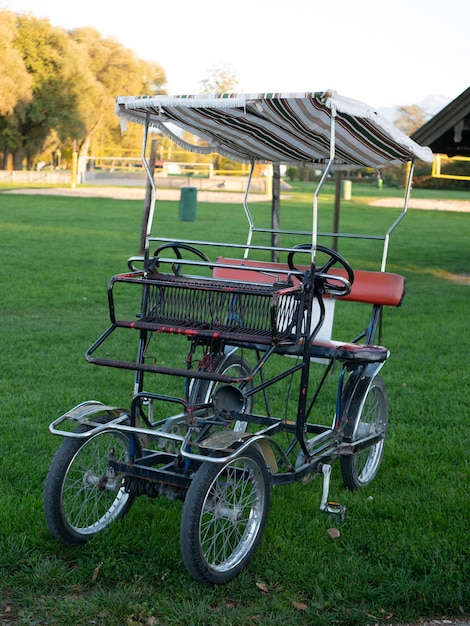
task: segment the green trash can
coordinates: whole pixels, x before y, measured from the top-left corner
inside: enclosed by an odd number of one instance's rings
[[[181,193],[179,207],[179,221],[195,221],[197,213],[197,187],[181,187]]]
[[[351,200],[352,192],[352,181],[350,180],[343,180],[342,183],[342,199],[347,200]]]
[[[382,189],[383,183],[383,179],[379,177],[378,179],[377,177],[377,187],[378,189]]]

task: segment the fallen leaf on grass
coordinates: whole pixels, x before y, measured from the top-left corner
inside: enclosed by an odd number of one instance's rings
[[[331,538],[336,539],[340,537],[340,532],[338,529],[334,528],[329,528],[327,531]]]
[[[95,569],[92,576],[92,582],[95,582],[98,576],[100,570],[103,565],[103,562],[100,562]]]
[[[307,604],[294,601],[292,603],[293,607],[299,610],[306,611],[307,609]]]
[[[256,582],[256,585],[258,589],[264,593],[268,593],[268,589],[265,583]]]

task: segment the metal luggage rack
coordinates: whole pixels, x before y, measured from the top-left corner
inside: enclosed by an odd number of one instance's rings
[[[233,346],[258,347],[264,351],[280,346],[300,344],[306,332],[305,316],[307,308],[309,272],[305,274],[303,281],[292,277],[290,271],[282,270],[274,277],[261,265],[256,272],[252,266],[241,268],[241,275],[247,274],[246,279],[225,279],[201,274],[220,271],[223,267],[232,267],[218,261],[182,259],[155,256],[145,260],[146,270],[136,270],[135,263],[141,259],[134,257],[128,261],[133,271],[112,276],[108,284],[108,300],[111,325],[86,352],[87,361],[96,365],[196,378],[201,377],[201,372],[188,368],[173,368],[143,362],[138,358],[130,361],[95,354],[117,329],[131,329],[148,333],[162,333],[185,336],[192,341],[208,345],[217,342],[226,342]],[[183,264],[200,275],[179,275]],[[165,272],[171,266],[172,274]]]
[[[301,319],[305,304],[305,291],[302,285],[292,286],[287,283],[271,285],[219,280],[215,278],[204,278],[156,274],[147,278],[143,272],[136,275],[123,274],[114,276],[109,285],[109,297],[111,321],[116,326],[215,339],[228,340],[232,342],[254,342],[266,345],[282,343],[297,343],[302,329]],[[119,282],[143,287],[143,310],[137,319],[129,320],[117,319],[114,288]]]
[[[316,279],[329,278],[324,291],[331,296],[343,295],[351,290],[347,278],[339,273],[323,275],[320,270],[307,266],[300,270],[291,267],[287,264],[248,260],[249,253],[274,251],[271,247],[248,244],[185,240],[180,241],[152,238],[155,243],[160,242],[153,256],[134,256],[127,261],[130,272],[113,275],[108,284],[108,301],[111,325],[91,347],[86,354],[87,361],[96,365],[157,373],[164,373],[191,378],[199,378],[202,373],[191,368],[173,368],[142,362],[140,358],[130,361],[94,355],[98,348],[118,329],[132,329],[149,333],[162,333],[185,336],[201,345],[219,342],[270,352],[287,346],[298,347],[297,352],[301,353],[304,340],[314,327],[322,325],[319,319],[310,319],[308,312],[313,296],[313,284]],[[218,256],[215,262],[210,260],[205,252],[211,250],[243,253],[243,259],[232,259]],[[309,252],[295,247],[276,247],[278,253],[288,256],[294,253]],[[176,254],[176,258],[167,256],[169,248]]]

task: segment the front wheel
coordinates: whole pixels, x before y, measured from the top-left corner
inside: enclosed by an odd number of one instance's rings
[[[362,438],[374,435],[381,435],[381,439],[371,446],[353,454],[340,457],[340,465],[343,482],[346,488],[353,490],[366,486],[375,478],[382,460],[388,423],[388,395],[382,378],[376,376],[365,392],[358,388],[350,403],[350,433],[346,432],[347,440],[353,443]]]
[[[180,531],[181,548],[184,562],[189,572],[195,580],[208,584],[224,584],[236,577],[248,564],[259,544],[266,523],[270,499],[270,480],[266,464],[260,452],[253,448],[249,448],[236,459],[223,465],[208,461],[204,463],[196,473],[187,494],[183,510]]]
[[[87,438],[67,438],[59,448],[52,462],[46,479],[44,491],[44,510],[46,522],[53,536],[64,544],[82,544],[87,542],[92,536],[101,531],[113,521],[124,516],[132,505],[134,497],[125,491],[122,477],[113,475],[108,469],[108,458],[111,453],[118,461],[129,461],[129,436],[116,430],[110,429],[94,434]],[[76,433],[84,433],[92,427],[82,425],[77,428]],[[101,415],[93,420],[104,424],[110,418]]]

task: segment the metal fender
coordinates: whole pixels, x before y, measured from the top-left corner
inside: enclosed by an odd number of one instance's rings
[[[120,407],[105,405],[99,401],[91,400],[82,403],[73,408],[50,424],[49,431],[53,434],[69,437],[82,438],[86,438],[102,430],[106,430],[110,425],[121,423],[128,419],[128,414],[126,410]],[[59,430],[57,427],[66,420],[81,424],[88,424],[92,426],[92,430],[82,432],[78,433],[65,430]],[[90,420],[91,416],[98,413],[107,413],[113,418],[110,422],[103,424],[97,424]]]
[[[267,440],[260,440],[256,442],[255,447],[258,448],[271,472],[271,474],[276,474],[278,471],[278,464],[275,456],[271,446]]]
[[[374,379],[385,363],[371,363],[364,367],[361,367],[351,373],[344,387],[342,395],[341,420],[344,430],[344,441],[350,441],[353,436],[353,431],[355,424],[355,418],[361,410],[368,391]]]

